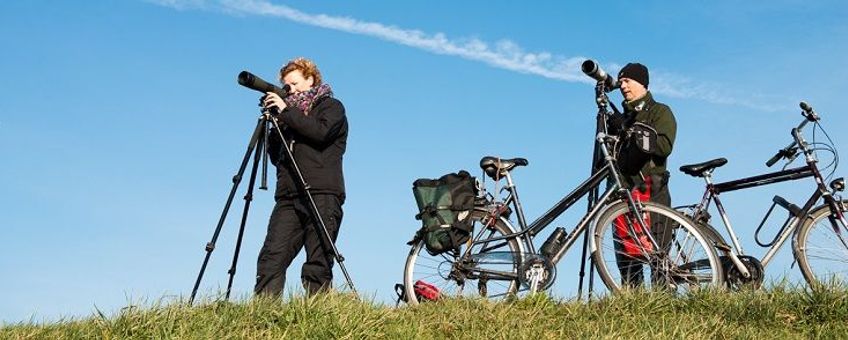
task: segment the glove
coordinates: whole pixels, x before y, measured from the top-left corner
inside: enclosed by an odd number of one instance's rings
[[[653,154],[657,148],[657,133],[655,129],[649,125],[641,122],[636,122],[631,126],[629,133],[629,141],[640,151],[647,154]]]

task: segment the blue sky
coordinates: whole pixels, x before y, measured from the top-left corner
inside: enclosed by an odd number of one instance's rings
[[[846,3],[837,1],[773,1],[763,5],[727,2],[668,3],[657,1],[596,5],[553,2],[519,5],[504,1],[446,2],[366,2],[157,0],[153,1],[7,1],[0,3],[0,93],[0,231],[0,322],[37,321],[89,315],[97,308],[110,313],[128,305],[188,296],[256,119],[258,94],[235,84],[236,74],[245,69],[271,81],[283,62],[300,55],[315,60],[347,109],[351,129],[345,163],[348,197],[339,245],[359,292],[380,302],[391,301],[393,284],[400,282],[409,240],[418,226],[411,182],[465,168],[479,175],[478,160],[485,155],[528,158],[531,166],[515,171],[528,217],[537,217],[587,176],[596,109],[590,81],[578,71],[584,58],[595,58],[611,73],[632,60],[649,65],[654,96],[674,108],[679,130],[670,168],[722,156],[731,162],[716,173],[717,181],[765,172],[764,161],[790,141],[789,130],[799,122],[798,100],[806,100],[816,108],[841,152],[848,140],[840,133],[848,124],[840,103],[848,77]],[[725,204],[749,254],[763,255],[751,236],[775,192],[800,203],[812,186],[809,180],[725,195]],[[250,296],[258,251],[273,202],[272,193],[259,191],[251,210],[234,287],[236,296]],[[208,295],[225,286],[242,204],[237,200],[213,254],[201,289]],[[559,264],[559,280],[552,293],[563,298],[575,297],[579,246]],[[675,205],[698,200],[703,183],[675,172],[671,185]],[[787,247],[767,270],[771,279],[801,280]],[[571,227],[584,210],[576,206],[554,224]],[[299,276],[299,258],[289,271],[289,278]]]

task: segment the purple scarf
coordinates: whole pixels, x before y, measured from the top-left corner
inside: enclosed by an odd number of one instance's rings
[[[324,97],[332,97],[333,93],[329,84],[324,83],[316,87],[313,87],[306,91],[290,95],[284,98],[284,100],[287,106],[299,108],[307,116],[315,102]]]

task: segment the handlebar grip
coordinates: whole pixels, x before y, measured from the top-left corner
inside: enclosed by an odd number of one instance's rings
[[[766,162],[767,167],[771,167],[772,166],[778,161],[785,156],[783,150],[781,150],[770,159]]]
[[[819,120],[820,119],[816,113],[811,106],[807,103],[803,101],[801,101],[799,105],[802,110],[802,114],[808,121],[815,122]]]

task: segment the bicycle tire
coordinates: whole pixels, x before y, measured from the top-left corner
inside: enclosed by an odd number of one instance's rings
[[[615,293],[625,289],[633,289],[640,288],[673,291],[680,293],[690,290],[698,290],[706,288],[720,287],[724,284],[721,264],[712,243],[691,220],[670,208],[651,202],[643,202],[639,203],[643,211],[651,214],[651,218],[656,222],[660,216],[667,218],[671,231],[667,237],[668,251],[654,251],[642,248],[637,256],[623,246],[624,241],[613,235],[614,220],[624,214],[629,214],[630,210],[627,200],[620,200],[605,208],[595,221],[592,249],[594,262],[599,275],[611,293]],[[628,233],[632,238],[634,229],[630,229]],[[627,266],[620,269],[619,261]]]
[[[457,256],[453,256],[448,253],[433,256],[426,251],[423,240],[416,242],[411,248],[406,261],[404,271],[404,291],[407,304],[416,305],[421,302],[415,292],[414,286],[417,281],[421,280],[438,288],[441,297],[480,297],[496,299],[504,299],[513,296],[519,291],[520,285],[517,279],[519,265],[524,253],[523,244],[516,238],[473,245],[471,251],[466,250],[467,245],[463,245]],[[515,233],[503,218],[497,219],[487,228],[482,221],[488,215],[485,210],[475,208],[470,217],[473,223],[472,240],[484,240]],[[515,279],[492,278],[480,273],[481,269],[493,270],[510,273]]]
[[[801,271],[806,281],[812,286],[823,284],[845,286],[848,282],[848,242],[848,229],[840,224],[840,234],[835,233],[829,220],[830,210],[828,205],[824,204],[813,209],[804,222],[798,229],[793,245],[793,249]],[[848,213],[848,200],[844,200],[841,205],[843,214]]]

